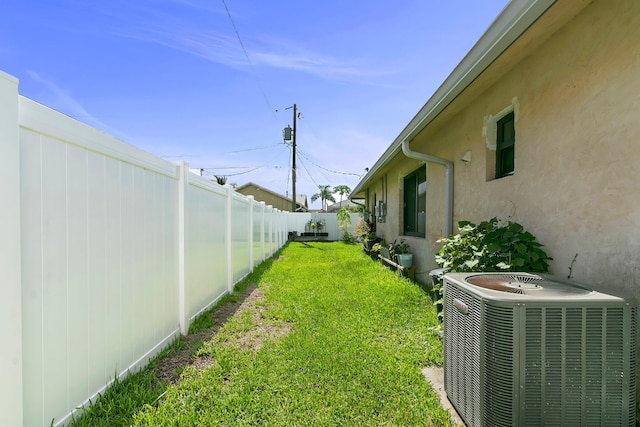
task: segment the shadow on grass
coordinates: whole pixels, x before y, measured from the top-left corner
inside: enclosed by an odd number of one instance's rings
[[[304,248],[315,249],[322,251],[324,251],[327,249],[321,248],[312,244],[310,244],[307,242],[295,242],[297,243],[304,247]]]

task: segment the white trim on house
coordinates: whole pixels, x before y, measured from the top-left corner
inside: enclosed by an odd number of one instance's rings
[[[487,149],[496,152],[497,136],[497,122],[508,114],[510,113],[514,113],[514,122],[517,123],[519,118],[519,103],[517,97],[514,97],[509,105],[499,112],[492,115],[484,116],[483,123],[482,134],[485,139]]]
[[[506,7],[442,84],[396,138],[352,192],[352,197],[357,199],[362,197],[361,193],[380,170],[402,151],[402,145],[405,140],[410,142],[431,122],[516,40],[557,1],[555,0],[512,0]]]

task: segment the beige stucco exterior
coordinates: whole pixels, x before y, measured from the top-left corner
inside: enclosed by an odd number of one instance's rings
[[[454,161],[454,224],[461,220],[481,221],[493,217],[520,222],[537,237],[553,260],[551,267],[554,274],[567,277],[573,259],[577,255],[572,271],[573,278],[600,290],[618,293],[628,290],[640,298],[640,44],[640,2],[633,0],[593,0],[573,9],[561,0],[552,7],[411,141],[411,150]],[[365,178],[369,200],[386,200],[388,216],[377,227],[377,234],[391,241],[402,232],[402,178],[422,164],[399,153],[373,176]],[[426,238],[407,237],[415,255],[419,279],[426,281],[428,271],[435,267],[434,254],[439,247],[436,240],[444,234],[444,167],[427,164],[427,185]],[[515,110],[515,172],[512,176],[494,180],[495,150],[492,131],[496,116],[509,109]],[[471,161],[460,161],[465,152]]]

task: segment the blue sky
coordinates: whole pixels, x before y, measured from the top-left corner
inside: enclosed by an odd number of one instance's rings
[[[320,185],[356,185],[365,168],[373,164],[479,38],[509,1],[505,0],[372,0],[368,1],[202,0],[4,0],[0,24],[0,69],[20,79],[19,93],[111,134],[131,144],[166,159],[187,161],[192,168],[205,168],[205,176],[224,175],[239,186],[250,181],[282,194],[291,193],[291,149],[282,140],[282,129],[294,121],[291,108],[295,102],[301,115],[297,123],[298,166],[297,193],[312,196]]]

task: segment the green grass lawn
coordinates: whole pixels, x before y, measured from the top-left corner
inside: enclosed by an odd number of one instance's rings
[[[108,414],[89,409],[87,417],[78,419],[76,425],[100,425],[102,419],[110,419],[104,425],[169,426],[258,426],[450,426],[448,413],[441,408],[438,397],[421,374],[421,367],[442,364],[442,343],[431,329],[437,322],[436,314],[429,299],[417,285],[399,276],[363,254],[359,246],[341,243],[310,243],[294,242],[288,244],[275,258],[262,264],[239,288],[255,283],[260,297],[231,317],[193,352],[201,363],[182,369],[180,380],[171,385],[163,384],[151,386],[155,362],[146,371],[117,385],[117,396],[107,395],[95,405],[108,407]],[[124,401],[126,408],[119,416],[116,401]],[[145,394],[141,392],[145,385],[157,391]],[[197,323],[206,326],[208,313]]]

